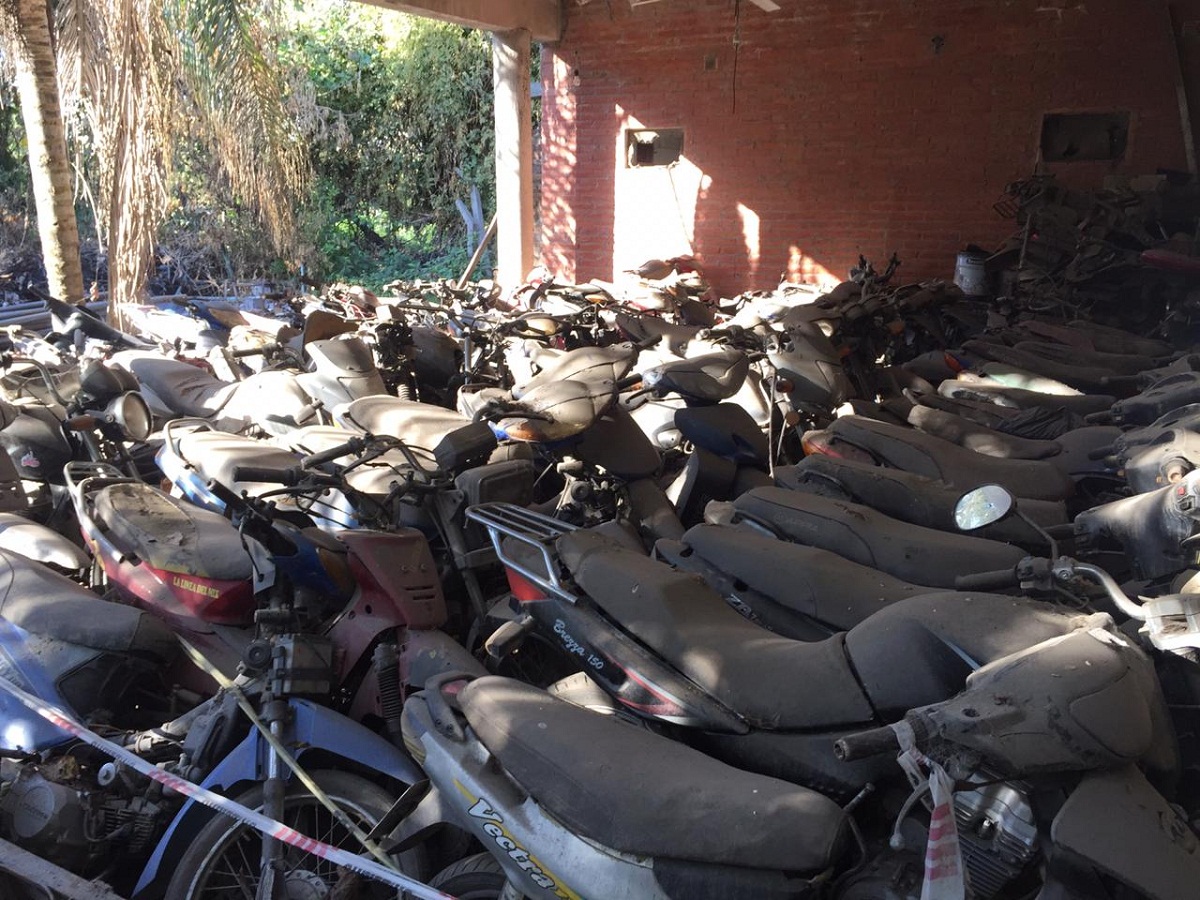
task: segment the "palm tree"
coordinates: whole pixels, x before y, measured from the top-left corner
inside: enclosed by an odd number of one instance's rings
[[[257,211],[269,236],[282,251],[292,239],[291,198],[307,178],[307,155],[286,99],[290,92],[270,53],[271,0],[60,0],[57,17],[58,71],[64,97],[90,134],[99,172],[98,207],[108,246],[110,308],[119,320],[121,305],[143,300],[153,263],[155,236],[165,216],[175,140],[183,136],[204,140],[221,166],[235,195]]]
[[[55,56],[51,36],[49,9],[46,0],[0,0],[0,52],[5,58],[17,88],[27,139],[39,233],[50,292],[59,298],[72,302],[82,299],[84,291],[67,144],[55,74]]]
[[[29,75],[17,79],[24,118],[49,123],[43,130],[59,141],[29,155],[35,186],[45,181],[60,190],[51,214],[43,214],[40,195],[37,203],[44,247],[63,245],[64,255],[73,248],[78,272],[78,238],[71,199],[69,167],[58,98],[60,89],[69,123],[90,140],[98,174],[97,209],[108,249],[110,314],[119,323],[122,305],[143,300],[154,257],[155,236],[166,214],[175,139],[181,135],[204,140],[219,161],[235,195],[258,212],[269,236],[280,249],[287,248],[293,233],[289,199],[307,178],[307,156],[286,100],[289,94],[283,75],[270,56],[267,24],[273,20],[268,0],[59,0],[55,18],[56,61],[52,49],[46,0],[0,0],[0,34],[7,35],[18,76],[25,64]],[[74,299],[82,295],[82,276],[73,281],[52,289]],[[49,270],[52,253],[44,248]]]

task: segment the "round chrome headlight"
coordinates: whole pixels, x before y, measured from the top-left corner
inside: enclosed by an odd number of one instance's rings
[[[119,426],[126,439],[136,442],[145,441],[152,431],[152,416],[148,405],[142,396],[136,391],[129,391],[110,401],[106,409],[107,416]]]

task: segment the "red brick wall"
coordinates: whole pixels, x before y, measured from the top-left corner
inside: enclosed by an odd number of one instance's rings
[[[721,293],[770,287],[782,272],[843,275],[861,252],[880,262],[897,250],[907,279],[952,275],[955,255],[969,241],[993,246],[1012,229],[990,209],[1006,183],[1028,175],[1034,167],[1043,112],[1128,110],[1133,116],[1128,152],[1118,163],[1072,163],[1051,167],[1074,184],[1098,184],[1108,172],[1150,173],[1158,167],[1186,167],[1165,6],[1155,0],[778,0],[783,9],[771,15],[742,0],[737,61],[734,0],[666,0],[631,9],[625,0],[595,0],[582,7],[568,0],[565,38],[543,56],[543,262],[568,279],[608,278],[647,259],[695,251]],[[624,162],[623,127],[683,127],[685,160],[672,169],[627,169]],[[1182,12],[1200,15],[1200,3],[1188,0]]]

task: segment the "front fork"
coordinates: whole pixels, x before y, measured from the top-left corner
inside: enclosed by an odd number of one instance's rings
[[[273,737],[279,742],[283,742],[288,721],[289,705],[285,696],[285,678],[287,667],[287,655],[281,646],[275,645],[272,652],[271,691],[263,699],[262,717]],[[264,832],[262,839],[261,856],[261,876],[254,900],[286,900],[287,890],[284,875],[284,860],[285,844]],[[268,741],[266,749],[266,778],[263,783],[263,814],[275,821],[283,821],[285,810],[286,782],[283,762],[274,743]]]

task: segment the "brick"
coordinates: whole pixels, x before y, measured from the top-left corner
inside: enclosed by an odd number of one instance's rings
[[[742,2],[740,50],[734,84],[733,3],[728,0],[666,0],[634,9],[623,3],[564,4],[568,17],[564,41],[544,51],[542,72],[558,81],[544,117],[543,254],[565,278],[605,277],[686,245],[688,233],[720,293],[767,287],[789,266],[792,245],[802,248],[811,265],[843,276],[862,248],[883,260],[895,248],[905,261],[904,278],[948,277],[962,243],[997,244],[1013,226],[990,211],[1006,183],[1032,171],[1041,117],[1047,111],[1122,109],[1133,113],[1129,150],[1124,161],[1053,167],[1069,184],[1098,185],[1106,173],[1185,167],[1165,18],[1156,6],[1117,0],[1064,3],[1060,17],[1045,0],[855,0],[790,0],[771,15]],[[634,121],[645,127],[683,127],[686,163],[673,172],[680,197],[676,205],[666,173],[624,169],[618,149],[622,128]],[[739,203],[759,217],[757,268],[748,265]],[[1200,84],[1200,50],[1185,44],[1184,69]],[[1200,19],[1200,0],[1176,0],[1179,20]],[[704,72],[704,57],[716,56],[717,70]],[[697,192],[696,168],[710,181]],[[933,36],[944,38],[941,53],[934,53]]]

